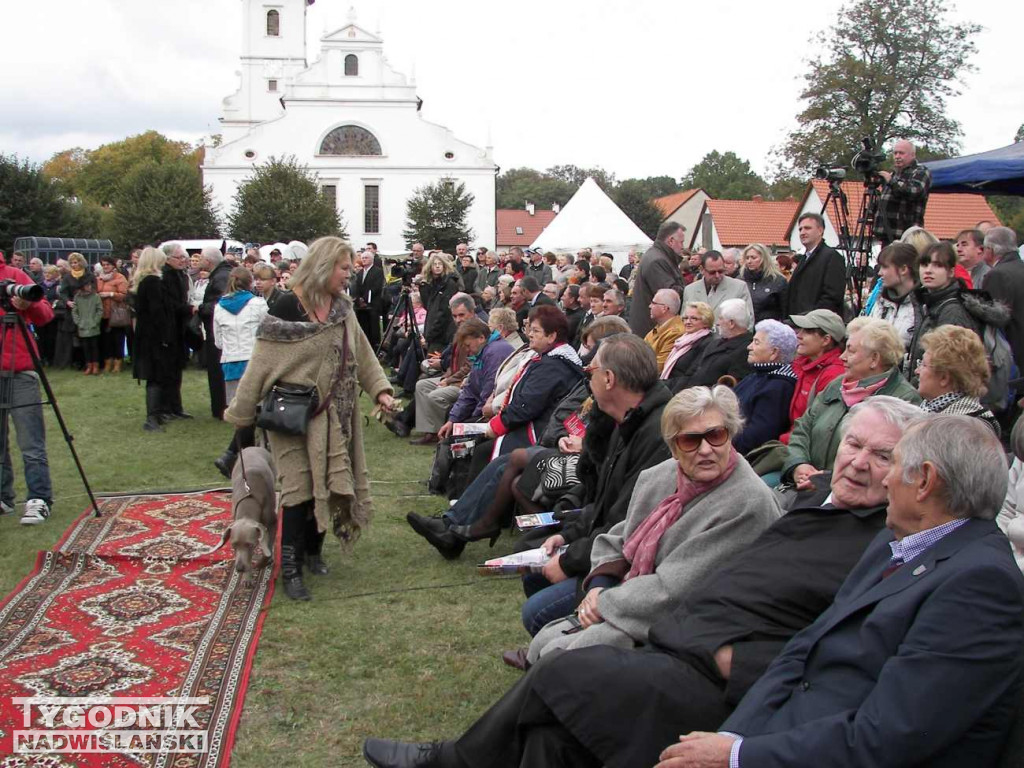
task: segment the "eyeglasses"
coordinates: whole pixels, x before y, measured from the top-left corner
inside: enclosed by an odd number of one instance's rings
[[[693,452],[699,449],[700,445],[706,440],[711,447],[720,447],[729,441],[729,433],[725,426],[720,426],[700,433],[682,433],[676,436],[675,441],[680,450],[687,452]]]

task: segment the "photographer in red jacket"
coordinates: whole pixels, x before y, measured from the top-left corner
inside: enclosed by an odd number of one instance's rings
[[[35,525],[43,522],[49,517],[52,500],[52,489],[45,443],[45,433],[38,375],[34,369],[32,359],[20,330],[13,326],[4,326],[0,349],[0,405],[9,406],[7,439],[2,446],[2,481],[0,485],[0,514],[13,513],[15,504],[13,469],[10,458],[9,447],[12,425],[22,456],[28,496],[20,523]],[[26,323],[38,327],[49,323],[54,317],[53,309],[46,300],[31,302],[12,296],[8,302]],[[9,281],[22,285],[36,285],[24,271],[8,265],[0,251],[0,282]],[[37,351],[34,338],[29,334],[29,341]],[[0,316],[6,314],[5,308],[0,305]]]

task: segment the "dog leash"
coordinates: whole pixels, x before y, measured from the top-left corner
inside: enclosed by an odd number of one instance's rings
[[[243,456],[244,450],[240,444],[238,435],[240,434],[236,430],[234,438],[239,463],[241,468],[241,472],[246,495],[252,494],[248,481]]]

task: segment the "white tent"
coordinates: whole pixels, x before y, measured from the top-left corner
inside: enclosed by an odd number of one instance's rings
[[[531,247],[554,252],[574,252],[584,247],[590,247],[597,253],[612,253],[617,267],[625,263],[625,257],[629,250],[634,249],[642,252],[651,246],[652,242],[604,192],[592,178],[588,178],[533,243]]]

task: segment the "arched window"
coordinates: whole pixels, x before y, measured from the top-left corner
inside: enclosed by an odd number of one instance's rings
[[[267,36],[280,36],[280,16],[278,10],[271,10],[267,12],[266,23]]]
[[[354,54],[349,54],[345,57],[344,64],[344,76],[358,76],[359,72],[359,64],[358,57]]]
[[[379,142],[369,131],[361,127],[352,125],[345,125],[334,129],[325,137],[321,145],[319,155],[361,156],[382,156],[382,151]]]

